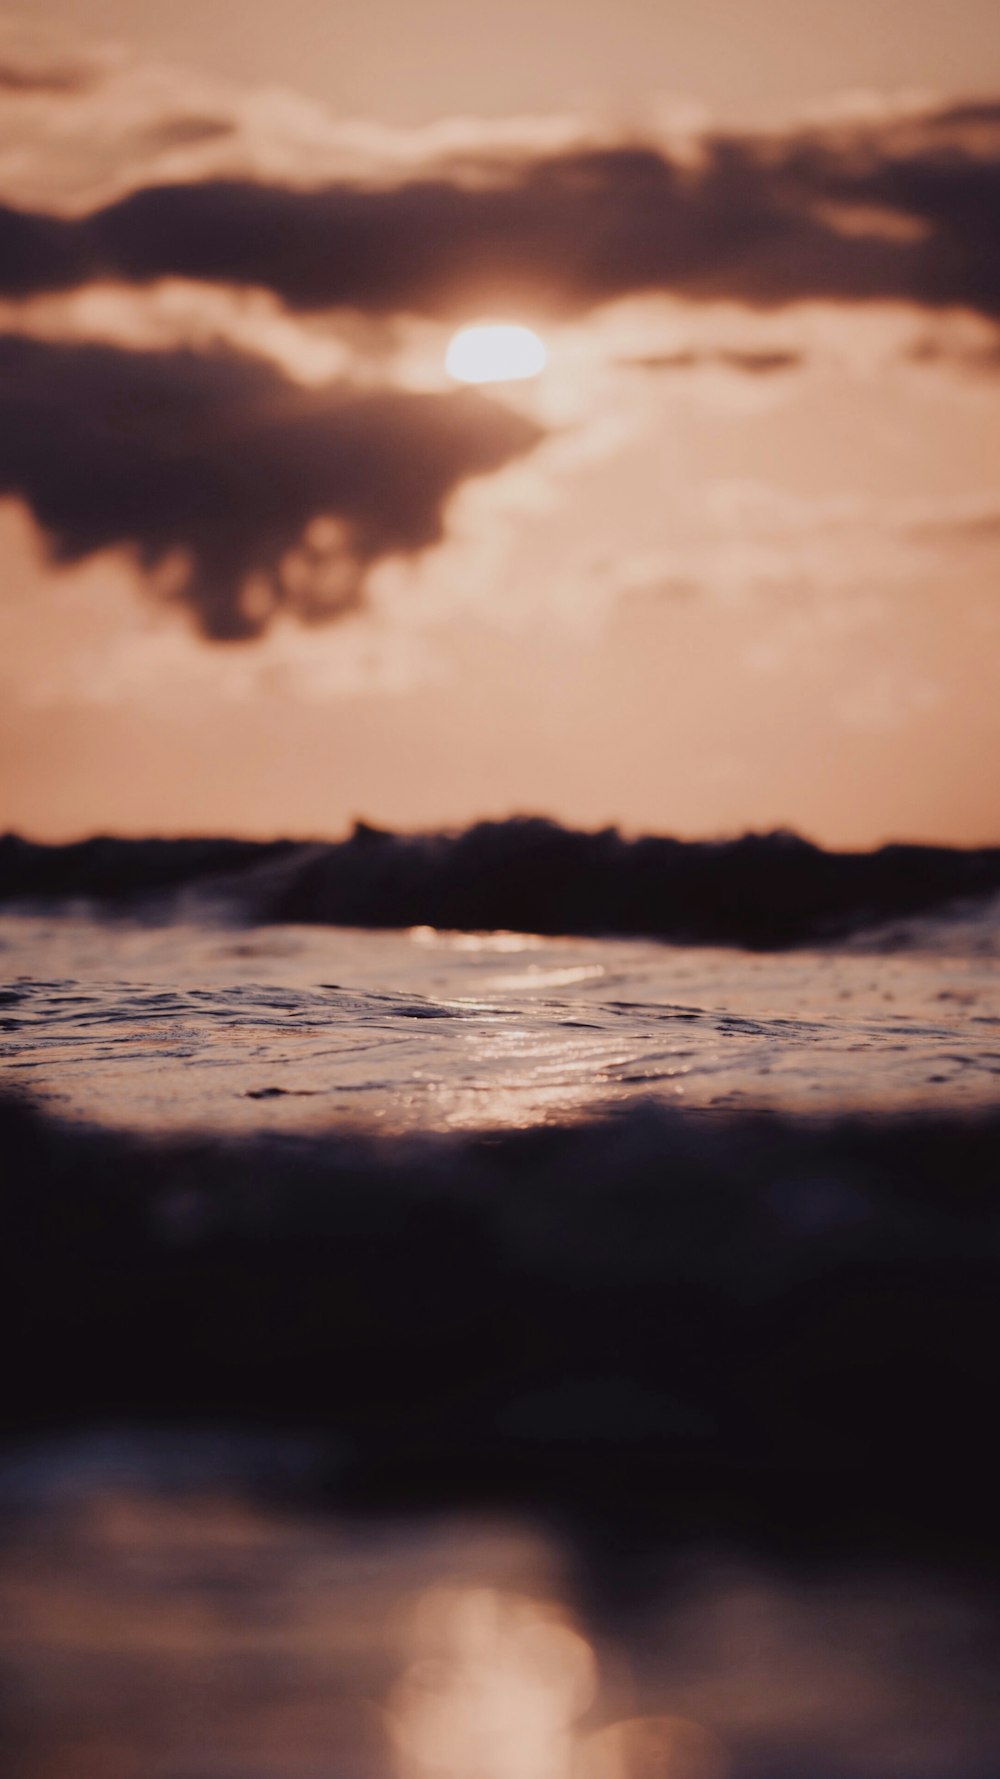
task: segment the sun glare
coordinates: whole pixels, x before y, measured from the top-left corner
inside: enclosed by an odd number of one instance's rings
[[[453,378],[462,382],[476,384],[529,379],[539,374],[547,362],[548,352],[539,337],[527,327],[510,324],[476,324],[461,328],[453,337],[446,353],[446,369]]]

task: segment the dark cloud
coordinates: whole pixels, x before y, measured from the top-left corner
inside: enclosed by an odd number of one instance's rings
[[[910,528],[917,539],[954,545],[993,545],[1000,541],[1000,501],[991,505],[985,504],[978,509],[950,515],[939,515],[916,520]]]
[[[297,311],[345,306],[376,313],[460,314],[478,305],[529,305],[535,312],[580,310],[629,293],[658,290],[772,306],[801,298],[910,300],[931,308],[961,304],[990,316],[1000,315],[1000,153],[992,107],[981,103],[855,129],[705,138],[696,164],[674,161],[660,148],[644,146],[583,147],[555,154],[480,159],[478,178],[470,183],[459,167],[389,186],[344,181],[308,191],[235,179],[143,187],[76,222],[6,215],[6,232],[16,241],[7,288],[47,290],[105,275],[141,283],[165,276],[267,288]]]
[[[68,60],[37,65],[0,55],[0,94],[65,96],[92,90],[99,82],[101,69],[95,64]]]
[[[143,130],[141,139],[145,149],[153,151],[166,151],[225,140],[235,135],[235,123],[229,118],[206,113],[194,113],[155,119]]]
[[[69,345],[0,336],[0,492],[23,497],[44,530],[56,558],[69,563],[107,547],[128,547],[149,570],[182,553],[179,592],[207,636],[229,639],[257,634],[283,606],[306,618],[330,617],[357,601],[367,569],[388,554],[418,552],[441,539],[446,499],[464,479],[494,470],[535,444],[541,433],[531,422],[469,390],[447,395],[364,389],[342,384],[311,391],[290,383],[270,364],[229,351],[129,352],[105,345]],[[337,522],[311,528],[318,518]]]
[[[109,63],[107,55],[86,48],[69,34],[32,22],[30,16],[0,16],[0,95],[16,99],[22,96],[61,99],[92,91],[106,79]]]
[[[1000,100],[988,99],[974,99],[954,103],[940,110],[936,115],[938,123],[946,127],[961,126],[985,126],[991,128],[1000,127]]]
[[[653,372],[672,372],[693,370],[702,367],[706,361],[706,356],[692,349],[685,348],[667,352],[650,353],[625,357],[618,361],[623,367]]]
[[[60,218],[27,212],[0,204],[0,292],[7,297],[19,298],[43,291],[54,291],[72,288],[85,280],[85,268],[80,256],[77,232],[73,225]]]
[[[694,370],[718,366],[744,374],[755,376],[767,376],[798,368],[804,361],[803,354],[789,349],[722,349],[702,351],[690,349],[634,356],[619,360],[622,365],[648,371],[671,372]]]
[[[1000,343],[994,335],[988,344],[985,340],[972,341],[954,337],[920,339],[905,353],[910,362],[922,366],[944,365],[962,370],[978,378],[997,375],[1000,371]]]
[[[803,355],[795,351],[779,349],[767,350],[749,350],[727,349],[719,352],[716,356],[718,362],[728,368],[753,376],[768,376],[796,368],[803,362]]]
[[[916,236],[910,243],[899,241],[912,268],[912,286],[897,292],[931,308],[957,304],[997,317],[1000,311],[1000,144],[992,154],[976,155],[969,146],[931,144],[914,152],[880,160],[839,157],[826,148],[806,146],[790,157],[789,172],[807,190],[848,206],[865,207],[912,226]]]

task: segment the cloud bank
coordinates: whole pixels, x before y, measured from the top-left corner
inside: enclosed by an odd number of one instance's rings
[[[772,306],[806,299],[908,301],[932,310],[957,305],[993,318],[1000,314],[1000,104],[979,103],[856,125],[773,134],[704,136],[683,156],[649,143],[581,144],[553,153],[482,149],[396,180],[343,179],[310,188],[247,177],[145,183],[79,217],[8,205],[0,213],[0,287],[7,296],[61,290],[103,278],[142,284],[169,277],[269,290],[295,312],[344,307],[375,314],[461,315],[476,306],[528,305],[535,312],[578,313],[623,296],[653,292]]]
[[[128,548],[146,569],[169,568],[176,596],[187,605],[206,637],[229,640],[258,635],[281,608],[311,620],[333,617],[357,602],[367,569],[386,555],[418,553],[442,538],[446,500],[463,480],[495,470],[533,446],[541,435],[535,424],[471,391],[443,394],[357,388],[341,382],[310,391],[288,381],[270,363],[231,351],[127,351],[105,345],[48,342],[0,335],[0,493],[20,496],[34,513],[59,561],[74,562],[105,548]]]

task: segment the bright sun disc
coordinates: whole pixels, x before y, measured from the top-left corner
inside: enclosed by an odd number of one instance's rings
[[[458,381],[475,384],[528,379],[539,374],[546,364],[548,355],[545,346],[536,334],[527,327],[510,324],[477,324],[464,327],[455,334],[449,345],[445,360],[448,373]]]

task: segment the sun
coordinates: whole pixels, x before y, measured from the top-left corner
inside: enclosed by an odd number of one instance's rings
[[[462,327],[451,339],[445,359],[446,371],[457,381],[473,384],[523,380],[537,376],[545,367],[548,357],[545,345],[533,331],[525,326],[505,323],[479,323]]]

